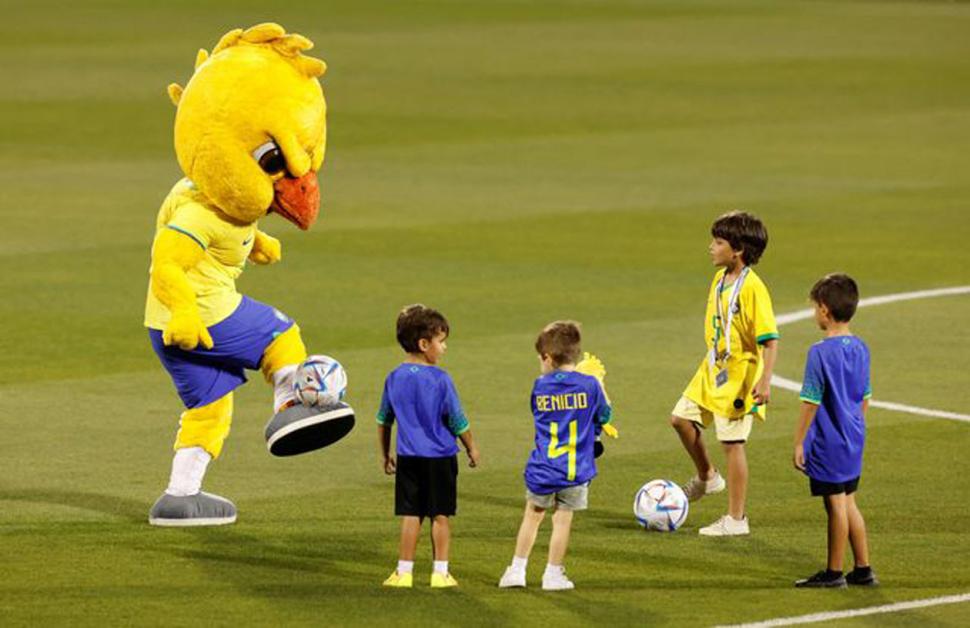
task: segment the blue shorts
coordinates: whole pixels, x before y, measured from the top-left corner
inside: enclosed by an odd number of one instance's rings
[[[148,329],[154,350],[173,381],[181,399],[187,408],[197,408],[216,401],[247,381],[245,369],[258,370],[264,351],[274,339],[294,325],[294,321],[275,308],[243,296],[241,303],[227,318],[207,328],[215,344],[211,350],[200,346],[188,352],[175,345],[164,346],[162,330]]]

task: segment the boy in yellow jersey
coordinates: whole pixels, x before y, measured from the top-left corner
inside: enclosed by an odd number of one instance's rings
[[[697,473],[684,487],[689,500],[696,501],[706,494],[724,491],[725,481],[712,464],[702,437],[702,429],[714,425],[716,437],[722,443],[727,461],[728,513],[713,524],[698,530],[704,536],[728,536],[749,534],[749,525],[745,510],[748,470],[744,445],[750,434],[754,416],[764,421],[770,394],[770,381],[776,357],[779,336],[767,288],[751,267],[758,262],[768,243],[767,230],[758,218],[748,213],[736,211],[721,216],[712,224],[709,251],[714,265],[721,268],[715,275],[709,292],[705,320],[706,356],[672,412],[671,423],[695,465]]]

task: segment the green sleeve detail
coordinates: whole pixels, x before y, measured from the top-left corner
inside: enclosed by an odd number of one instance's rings
[[[389,425],[393,423],[393,419],[389,419],[383,413],[379,411],[376,416],[376,421],[379,425],[383,425],[385,426]]]
[[[821,399],[817,399],[802,395],[798,398],[802,401],[815,405],[820,405],[822,401]]]
[[[181,228],[170,224],[166,226],[167,228],[183,234],[189,237],[194,241],[205,251],[206,247],[200,239],[193,234],[186,230]]]
[[[758,336],[756,339],[757,344],[764,344],[768,341],[773,340],[780,339],[780,335],[777,331],[772,333],[769,333]]]
[[[604,409],[597,418],[597,422],[601,425],[605,425],[610,423],[612,421],[613,415],[612,407],[610,405],[606,405]]]
[[[470,428],[467,418],[463,415],[460,415],[448,418],[448,428],[454,436],[459,436]]]
[[[872,391],[865,393],[863,399],[865,400],[869,400],[872,396]]]

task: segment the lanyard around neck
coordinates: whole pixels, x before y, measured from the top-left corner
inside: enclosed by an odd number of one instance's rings
[[[726,362],[731,353],[731,337],[730,333],[736,306],[743,283],[751,268],[746,266],[742,270],[734,283],[732,292],[728,304],[726,313],[722,313],[722,304],[723,300],[721,296],[723,290],[727,272],[723,274],[718,283],[715,298],[716,319],[718,324],[715,329],[714,345],[711,350],[709,359],[712,366],[716,363],[719,357]],[[718,344],[721,330],[723,330],[725,342],[725,350],[723,354],[718,355]]]

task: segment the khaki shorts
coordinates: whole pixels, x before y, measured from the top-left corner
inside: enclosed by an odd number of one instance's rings
[[[527,489],[526,492],[526,499],[537,507],[548,510],[553,509],[560,509],[574,511],[586,510],[588,506],[588,492],[589,482],[580,485],[566,488],[551,494],[539,495],[533,493]]]
[[[753,414],[748,414],[735,419],[715,415],[710,411],[684,396],[682,396],[672,411],[672,415],[698,424],[705,428],[709,427],[713,423],[715,427],[715,433],[718,440],[722,442],[741,441],[747,441],[753,425]]]

